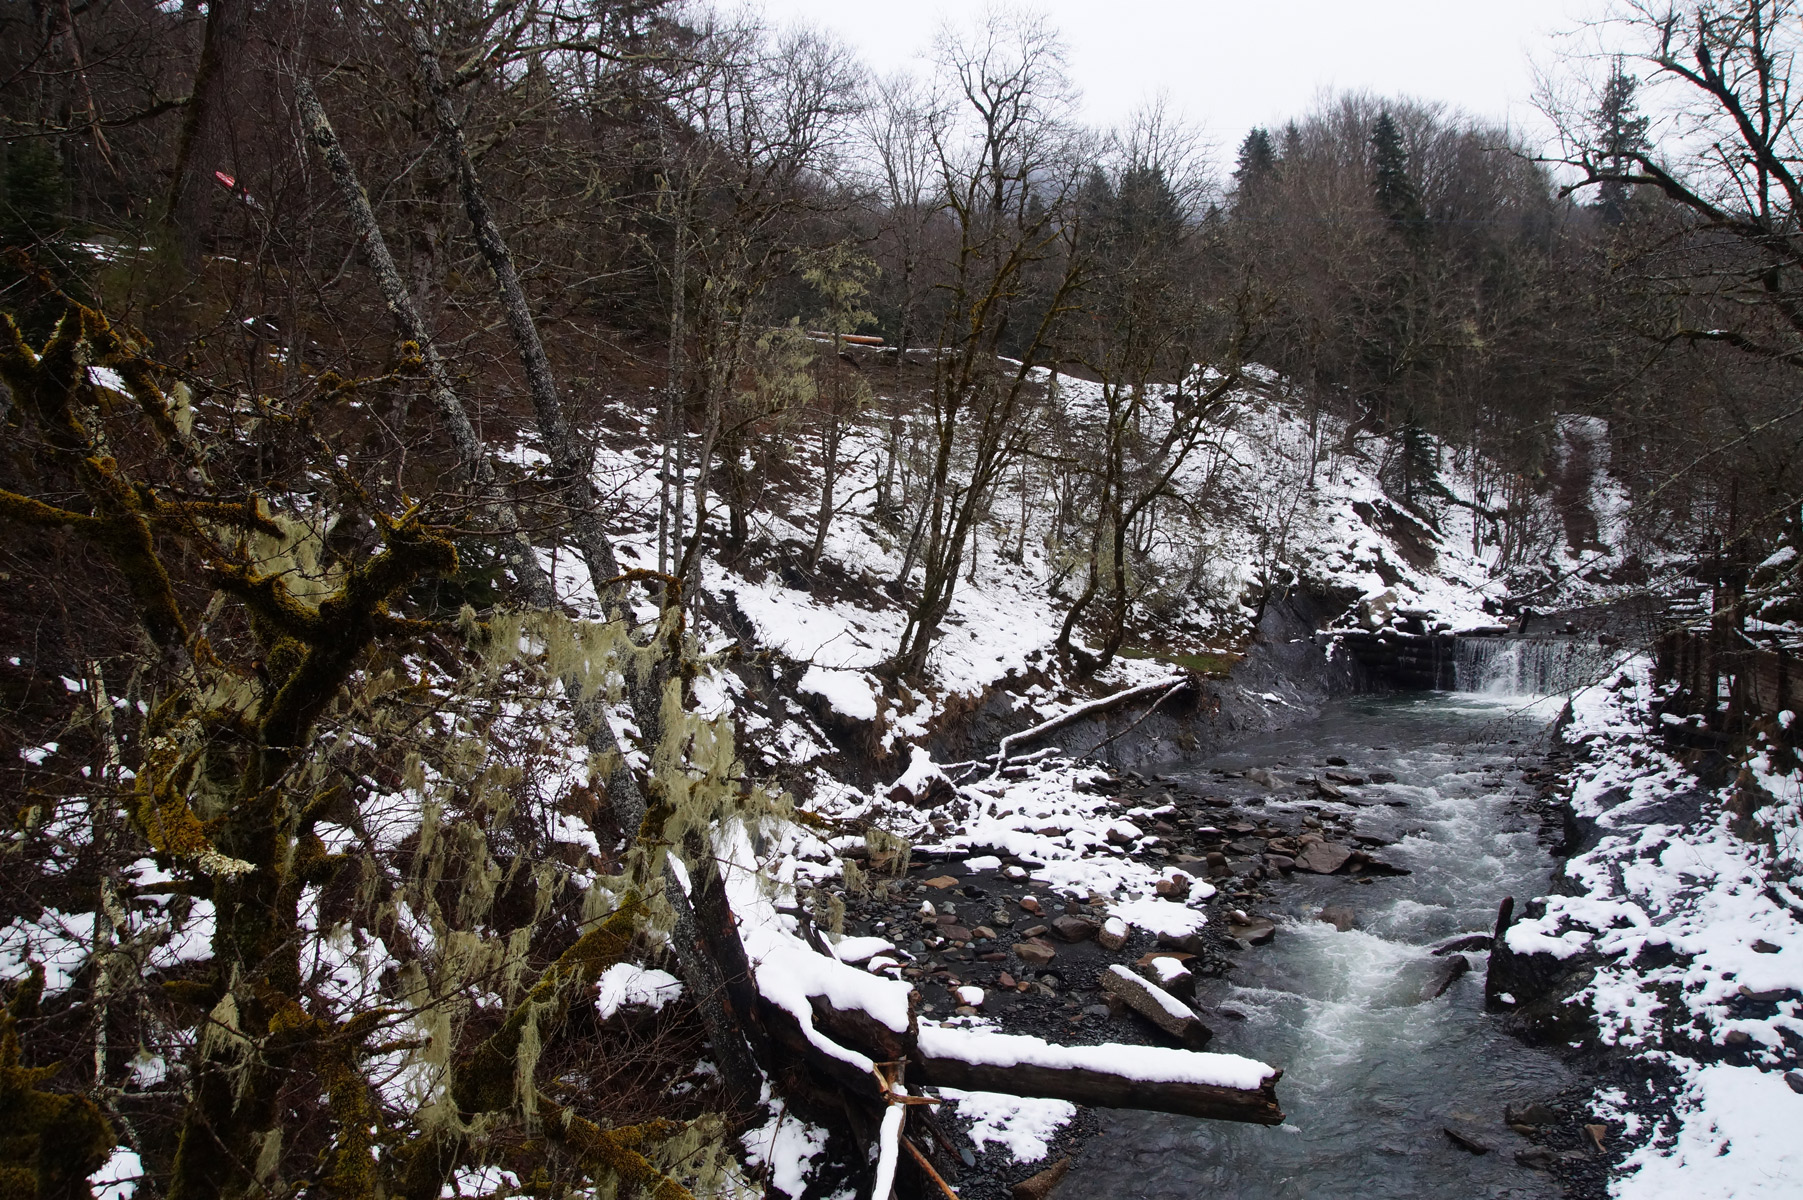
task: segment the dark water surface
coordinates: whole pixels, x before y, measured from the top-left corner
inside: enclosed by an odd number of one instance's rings
[[[1101,1111],[1103,1135],[1090,1142],[1058,1193],[1070,1197],[1216,1198],[1557,1197],[1557,1182],[1513,1161],[1525,1142],[1502,1125],[1503,1105],[1549,1099],[1574,1079],[1557,1059],[1501,1033],[1481,1005],[1485,953],[1470,954],[1473,970],[1437,1000],[1420,999],[1440,964],[1427,950],[1462,932],[1490,932],[1500,897],[1542,895],[1553,863],[1536,838],[1537,820],[1517,803],[1531,794],[1519,771],[1536,765],[1558,702],[1460,693],[1350,700],[1333,707],[1317,722],[1213,758],[1163,768],[1216,794],[1268,796],[1265,811],[1299,816],[1311,807],[1346,813],[1298,787],[1265,790],[1211,772],[1265,766],[1281,777],[1317,774],[1328,755],[1344,756],[1353,772],[1391,771],[1397,782],[1354,789],[1363,800],[1404,800],[1407,807],[1365,806],[1356,815],[1355,831],[1398,839],[1380,854],[1413,874],[1371,881],[1295,874],[1260,911],[1280,921],[1275,942],[1238,953],[1238,969],[1197,998],[1217,1036],[1209,1049],[1244,1054],[1284,1068],[1278,1094],[1290,1121],[1282,1128],[1244,1126],[1129,1111]],[[1314,918],[1326,904],[1354,907],[1358,924],[1346,933]],[[1476,1135],[1494,1149],[1482,1157],[1457,1149],[1442,1130],[1447,1124]],[[1243,1022],[1217,1018],[1222,1006],[1246,1014]]]

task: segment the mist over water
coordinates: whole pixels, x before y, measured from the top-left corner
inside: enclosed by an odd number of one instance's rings
[[[1165,770],[1215,794],[1265,794],[1208,770],[1267,766],[1283,777],[1315,773],[1328,755],[1342,755],[1356,772],[1391,771],[1396,783],[1354,789],[1365,801],[1405,801],[1406,807],[1370,806],[1357,813],[1355,831],[1397,840],[1380,854],[1413,874],[1361,883],[1355,877],[1292,875],[1262,911],[1281,923],[1274,943],[1240,952],[1232,979],[1206,985],[1197,1002],[1217,1035],[1209,1049],[1244,1054],[1284,1068],[1279,1095],[1290,1122],[1283,1128],[1253,1127],[1126,1111],[1103,1111],[1103,1137],[1091,1143],[1063,1187],[1070,1196],[1159,1197],[1555,1197],[1561,1192],[1553,1178],[1516,1165],[1512,1153],[1526,1144],[1502,1125],[1503,1105],[1549,1099],[1572,1079],[1557,1059],[1500,1033],[1481,1006],[1485,953],[1471,953],[1472,970],[1438,999],[1421,999],[1447,961],[1428,952],[1459,933],[1490,932],[1500,898],[1541,894],[1553,864],[1536,837],[1537,819],[1511,803],[1530,794],[1517,773],[1543,749],[1546,726],[1562,701],[1457,693],[1346,701],[1309,726],[1211,760]],[[1298,815],[1325,802],[1294,788],[1269,792],[1265,812]],[[1442,1130],[1447,1124],[1482,1138],[1494,1151],[1480,1158],[1455,1147]],[[1353,907],[1356,925],[1347,933],[1315,918],[1327,904]]]

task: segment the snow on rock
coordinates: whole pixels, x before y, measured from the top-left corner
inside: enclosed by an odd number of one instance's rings
[[[1620,1121],[1631,1148],[1611,1194],[1624,1199],[1794,1196],[1803,1147],[1796,1135],[1803,1099],[1784,1082],[1793,1042],[1803,1029],[1803,932],[1771,878],[1771,852],[1764,840],[1740,837],[1721,794],[1710,794],[1665,747],[1652,716],[1651,664],[1640,657],[1603,684],[1576,694],[1564,740],[1586,747],[1587,756],[1575,770],[1570,803],[1575,816],[1596,822],[1595,845],[1566,863],[1565,875],[1576,894],[1546,897],[1544,916],[1521,921],[1507,933],[1510,949],[1568,957],[1581,949],[1599,960],[1593,979],[1574,999],[1593,1008],[1598,1038],[1680,1080],[1668,1117],[1650,1123],[1607,1088],[1596,1097],[1598,1114]],[[1803,801],[1803,779],[1755,748],[1744,775],[1771,799],[1760,816],[1781,831]],[[1707,1061],[1730,1032],[1747,1034],[1739,1064]],[[1778,998],[1752,1009],[1743,1002],[1750,994]],[[1648,945],[1667,952],[1643,957]]]
[[[925,1056],[999,1067],[1028,1066],[1070,1070],[1085,1070],[1150,1083],[1194,1084],[1245,1090],[1257,1089],[1277,1073],[1273,1067],[1242,1056],[1120,1044],[1060,1047],[1034,1036],[1001,1034],[985,1029],[964,1028],[921,1021],[917,1043]]]
[[[1032,1163],[1044,1159],[1050,1150],[1050,1139],[1076,1116],[1076,1106],[1064,1100],[1018,1097],[997,1093],[940,1088],[939,1096],[951,1102],[957,1117],[971,1123],[966,1135],[978,1150],[992,1143],[1005,1147],[1015,1163]]]

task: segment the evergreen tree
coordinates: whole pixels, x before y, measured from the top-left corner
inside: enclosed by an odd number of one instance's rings
[[[1386,109],[1381,112],[1374,127],[1371,142],[1374,154],[1374,195],[1380,213],[1392,224],[1411,232],[1419,229],[1425,218],[1423,207],[1408,173],[1408,154],[1403,144],[1400,130]]]
[[[1233,178],[1242,190],[1270,176],[1276,167],[1276,156],[1274,144],[1268,132],[1263,127],[1254,127],[1239,146],[1236,168],[1233,173]]]
[[[1235,182],[1234,211],[1243,216],[1255,208],[1262,207],[1276,172],[1277,160],[1274,144],[1268,132],[1261,127],[1254,127],[1239,146],[1237,164],[1232,176]]]
[[[1638,159],[1651,147],[1647,137],[1651,119],[1639,113],[1635,98],[1639,80],[1624,70],[1622,59],[1617,55],[1593,118],[1596,140],[1592,149],[1596,170],[1609,177],[1600,184],[1596,206],[1607,224],[1616,225],[1624,219],[1631,186],[1618,177],[1633,172]]]

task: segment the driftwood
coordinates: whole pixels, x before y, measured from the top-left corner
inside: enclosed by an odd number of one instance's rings
[[[1186,675],[1125,689],[1105,697],[1078,705],[1057,716],[1021,731],[1003,737],[998,746],[995,769],[998,774],[1009,762],[1013,750],[1088,717],[1117,708],[1146,697],[1158,696],[1161,702],[1178,691],[1194,686],[1194,679]]]

